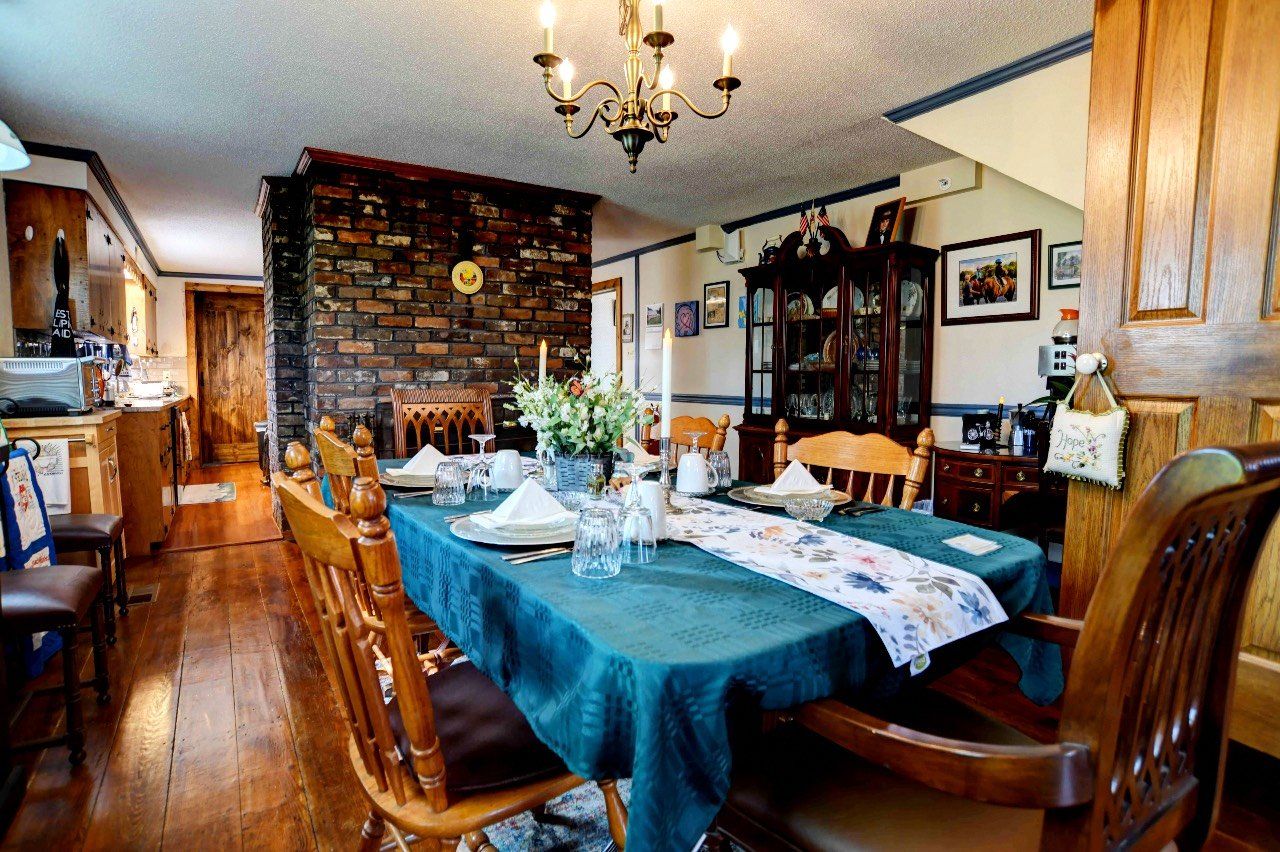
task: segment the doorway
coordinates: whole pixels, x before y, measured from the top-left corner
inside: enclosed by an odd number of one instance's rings
[[[265,324],[263,294],[260,288],[231,285],[209,285],[188,283],[187,288],[188,384],[194,399],[199,464],[204,465],[255,461],[259,455],[254,423],[266,419],[265,358]]]
[[[621,286],[622,278],[616,278],[600,282],[593,283],[591,309],[591,359],[592,369],[598,372],[622,372]]]

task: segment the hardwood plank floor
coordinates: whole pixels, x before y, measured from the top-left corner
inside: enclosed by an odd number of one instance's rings
[[[274,520],[269,486],[261,485],[259,466],[254,462],[217,465],[193,469],[189,484],[232,482],[236,484],[237,498],[230,502],[181,505],[161,551],[168,551],[280,539],[281,533]]]
[[[354,848],[366,813],[363,796],[347,762],[345,737],[329,673],[314,640],[319,626],[295,545],[280,540],[165,553],[129,561],[131,585],[156,584],[155,600],[134,607],[119,622],[119,644],[109,651],[113,701],[104,708],[85,700],[88,758],[81,767],[70,768],[63,747],[20,757],[31,773],[26,798],[3,842],[3,849],[54,850],[247,849],[345,850]],[[1280,849],[1279,762],[1256,753],[1232,748],[1220,835],[1213,850]],[[938,686],[1043,739],[1051,736],[1058,710],[1032,707],[1016,693],[1017,671],[998,651],[940,680]],[[56,696],[35,698],[20,719],[19,738],[44,735],[63,724]],[[37,683],[57,682],[59,665]]]

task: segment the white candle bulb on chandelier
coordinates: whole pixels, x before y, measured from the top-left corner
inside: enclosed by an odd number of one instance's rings
[[[544,52],[549,54],[554,52],[554,46],[553,29],[556,19],[556,10],[551,0],[546,0],[542,5],[540,9],[539,16],[540,23],[544,31]]]
[[[563,97],[568,98],[572,97],[572,82],[576,72],[575,66],[568,59],[564,59],[557,70],[562,82],[563,92]]]
[[[663,31],[663,27],[664,23],[663,18],[663,8],[664,4],[663,0],[654,0],[654,7],[655,31]]]
[[[731,25],[727,25],[725,30],[721,38],[721,45],[723,52],[723,66],[722,77],[732,77],[732,61],[733,53],[737,50],[740,45],[740,38],[736,31]]]
[[[675,84],[675,79],[673,69],[669,65],[662,68],[658,80],[660,89],[667,90],[673,89]],[[662,98],[662,112],[671,112],[671,95],[669,91],[664,91]]]

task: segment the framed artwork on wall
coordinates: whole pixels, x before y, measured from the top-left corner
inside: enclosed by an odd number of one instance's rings
[[[737,321],[738,328],[743,329],[747,327],[747,295],[740,295],[738,300]]]
[[[873,210],[865,245],[883,245],[898,239],[898,234],[902,220],[906,199],[903,197],[879,204]]]
[[[944,326],[980,323],[1034,320],[1038,318],[1038,295],[1040,279],[1040,230],[1036,229],[942,246],[942,314],[940,324]]]
[[[634,342],[634,314],[628,313],[622,315],[621,328],[622,342],[626,343],[630,343]]]
[[[675,306],[673,323],[674,337],[690,337],[699,335],[699,303],[695,300],[685,302],[677,302]]]
[[[723,281],[704,284],[703,314],[703,327],[707,329],[727,327],[729,322],[728,307],[729,281]]]
[[[664,326],[664,306],[661,302],[645,305],[645,328],[646,332],[651,332],[661,333]]]
[[[1049,246],[1048,260],[1049,276],[1048,289],[1063,289],[1080,288],[1081,281],[1082,241],[1076,241],[1065,243],[1053,244]]]

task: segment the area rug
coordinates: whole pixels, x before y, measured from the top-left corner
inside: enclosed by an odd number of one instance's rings
[[[503,852],[601,852],[612,845],[603,796],[594,784],[588,783],[548,803],[547,812],[570,821],[568,826],[540,824],[527,812],[490,827],[486,832],[494,845]],[[618,787],[624,801],[629,801],[630,780],[619,780]],[[459,846],[459,851],[467,848],[465,842]]]
[[[201,484],[182,486],[180,492],[179,505],[185,505],[211,503],[232,502],[236,500],[237,493],[235,483],[229,482]]]

